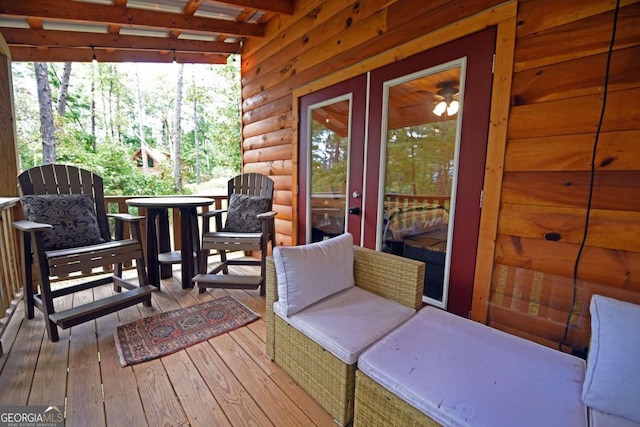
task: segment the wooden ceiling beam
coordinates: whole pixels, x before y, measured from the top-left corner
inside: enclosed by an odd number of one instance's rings
[[[184,52],[213,53],[240,53],[241,44],[237,42],[202,41],[182,39],[124,35],[105,33],[84,33],[69,31],[54,31],[27,29],[7,28],[0,27],[0,31],[8,45],[12,47],[18,45],[52,47],[62,48],[69,47],[87,47],[91,45],[97,48],[105,48],[143,50],[156,50],[160,51],[173,50]]]
[[[28,17],[27,16],[27,21],[29,25],[30,28],[35,29],[42,29],[43,27],[42,20],[38,18]]]
[[[220,3],[231,5],[238,6],[283,14],[292,15],[294,9],[293,4],[293,0],[219,0]]]
[[[52,48],[17,46],[11,46],[11,59],[15,62],[92,62],[93,54],[91,48]],[[174,56],[173,51],[148,51],[123,49],[111,51],[95,49],[98,62],[140,62],[169,63],[173,62]],[[177,52],[175,56],[177,63],[227,64],[227,55],[219,54],[210,54],[187,52]]]
[[[183,9],[183,13],[186,15],[194,15],[195,11],[199,8],[203,1],[204,0],[188,0],[187,4]]]
[[[127,7],[85,3],[68,0],[38,0],[36,1],[0,1],[0,15],[19,17],[34,17],[44,19],[57,19],[80,22],[92,22],[106,25],[113,24],[118,24],[123,27],[158,28],[165,30],[173,29],[192,32],[219,33],[230,35],[260,37],[264,35],[264,26],[260,24],[255,24],[170,13],[130,8]]]

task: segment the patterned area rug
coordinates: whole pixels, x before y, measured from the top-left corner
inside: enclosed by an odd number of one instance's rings
[[[140,319],[117,327],[114,336],[121,365],[125,366],[147,361],[170,354],[211,338],[238,328],[258,319],[260,316],[230,296],[226,296],[205,303]]]

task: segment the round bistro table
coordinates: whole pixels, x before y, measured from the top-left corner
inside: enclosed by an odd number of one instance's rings
[[[192,288],[191,280],[194,276],[196,261],[201,255],[199,231],[197,217],[197,208],[214,204],[214,199],[201,197],[179,197],[154,197],[132,198],[126,200],[127,205],[146,209],[146,218],[147,222],[146,233],[146,258],[149,283],[160,289],[160,272],[161,256],[169,262],[172,262],[172,256],[167,254],[159,254],[158,236],[163,240],[162,245],[170,250],[168,239],[168,221],[164,221],[160,229],[158,218],[169,209],[180,209],[181,239],[180,261],[182,269],[182,288]]]

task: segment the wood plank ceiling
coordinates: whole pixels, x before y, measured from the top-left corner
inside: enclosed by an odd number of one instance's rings
[[[9,46],[13,61],[70,62],[86,62],[95,59],[102,62],[147,62],[226,63],[228,56],[241,52],[242,44],[247,37],[264,37],[265,23],[279,14],[291,15],[293,11],[293,0],[227,0],[223,1],[195,0],[1,0],[0,5],[0,32]]]

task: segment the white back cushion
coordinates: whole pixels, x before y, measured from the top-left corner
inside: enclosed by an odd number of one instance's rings
[[[273,255],[278,283],[278,298],[281,306],[286,309],[285,315],[290,316],[328,296],[355,285],[353,270],[353,239],[350,233],[345,234],[323,241],[306,245],[291,247],[285,247],[279,246],[274,249]]]
[[[599,295],[593,295],[590,306],[592,335],[587,364],[587,370],[582,393],[583,401],[587,406],[640,423],[640,306]]]

